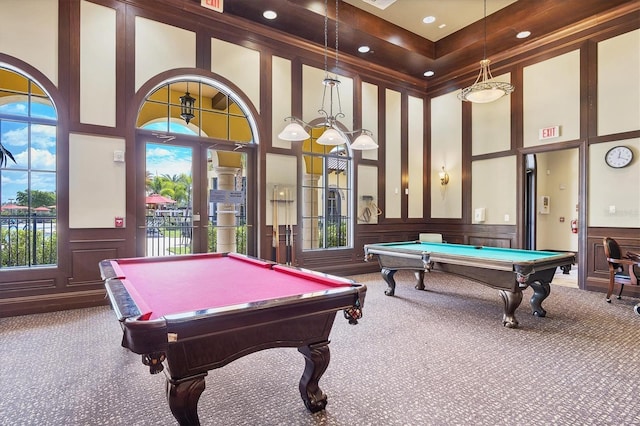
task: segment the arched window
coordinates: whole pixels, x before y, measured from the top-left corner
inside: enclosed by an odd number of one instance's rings
[[[346,248],[352,247],[352,159],[346,145],[332,146],[318,144],[317,140],[325,130],[324,126],[311,129],[311,138],[303,142],[302,153],[304,162],[303,185],[302,183],[303,207],[302,217],[303,223],[303,250]]]
[[[0,64],[0,148],[3,152],[0,163],[0,268],[28,267],[57,264],[56,203],[57,112],[49,96],[38,83],[21,73]]]

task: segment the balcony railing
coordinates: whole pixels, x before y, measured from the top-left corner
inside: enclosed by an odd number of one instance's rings
[[[37,215],[11,215],[1,214],[0,219],[0,268],[9,268],[30,267],[40,265],[55,265],[57,261],[57,239],[56,228],[57,220],[55,216]]]

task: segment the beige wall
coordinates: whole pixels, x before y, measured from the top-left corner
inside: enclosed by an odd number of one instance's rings
[[[54,85],[58,86],[58,1],[46,1],[2,0],[0,4],[0,15],[2,22],[0,26],[0,52],[17,58],[31,65],[45,75]]]
[[[361,104],[362,112],[362,127],[372,132],[374,140],[379,142],[378,127],[378,96],[379,90],[377,86],[369,83],[363,82],[362,85],[362,100]],[[366,150],[362,152],[362,158],[368,160],[378,160],[378,150]]]
[[[258,51],[240,46],[220,40],[212,39],[211,44],[211,71],[227,79],[237,85],[253,104],[256,111],[260,112],[260,54]]]
[[[423,207],[423,195],[424,191],[423,180],[423,175],[424,163],[423,159],[424,151],[424,104],[422,99],[411,96],[408,97],[408,183],[407,187],[408,191],[408,218],[421,218],[424,216]]]
[[[358,170],[358,185],[357,192],[358,196],[357,203],[357,219],[359,224],[374,224],[378,223],[378,215],[383,212],[378,208],[378,182],[377,178],[378,174],[378,168],[374,166],[359,165]]]
[[[80,12],[80,122],[111,127],[116,127],[116,15],[115,10],[82,0]]]
[[[588,179],[589,197],[589,226],[596,227],[631,227],[640,228],[640,175],[640,139],[636,138],[628,140],[591,145],[589,150],[590,164]],[[624,145],[630,147],[634,154],[633,162],[625,168],[615,169],[608,167],[604,162],[604,157],[607,151],[616,145]]]
[[[271,138],[272,146],[280,148],[290,149],[292,145],[291,141],[283,141],[276,136],[283,130],[287,123],[283,119],[293,115],[291,101],[292,97],[291,76],[291,61],[286,59],[274,56],[272,59],[272,92],[273,94],[271,102],[272,134]]]
[[[576,139],[580,138],[580,52],[576,50],[535,64],[524,68],[523,73],[523,106],[524,114],[523,135],[525,147],[549,144]],[[539,140],[539,129],[557,125],[560,126],[560,136],[552,139]]]
[[[431,99],[431,163],[429,173],[431,185],[431,218],[462,218],[462,105],[455,92]],[[450,177],[448,185],[442,187],[438,174],[444,166]]]
[[[484,104],[472,104],[472,155],[479,155],[509,150],[511,146],[511,96],[504,96],[495,102]],[[505,74],[495,78],[496,81],[506,82],[510,83],[510,74]],[[515,90],[523,90],[519,88]]]
[[[516,196],[516,156],[509,156],[492,159],[476,161],[472,162],[472,223],[498,225],[511,224],[516,224],[516,209],[517,205]],[[485,221],[477,220],[474,213],[478,209],[485,209]]]
[[[70,228],[115,228],[115,217],[126,217],[126,183],[125,162],[114,161],[114,151],[125,152],[125,141],[120,138],[101,137],[76,134],[71,133],[69,137],[69,224]]]
[[[385,157],[385,193],[386,197],[385,210],[385,218],[401,218],[401,210],[402,194],[404,190],[402,186],[401,165],[401,95],[399,92],[387,89],[386,92],[386,118]]]
[[[136,91],[152,77],[162,72],[176,68],[193,68],[196,64],[196,41],[194,32],[157,22],[144,18],[136,17],[135,42],[135,87]]]
[[[598,43],[598,134],[603,135],[636,130],[640,129],[640,30],[636,30]]]

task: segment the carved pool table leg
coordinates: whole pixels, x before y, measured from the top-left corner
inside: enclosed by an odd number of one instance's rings
[[[327,398],[323,391],[319,388],[318,383],[328,366],[330,360],[329,341],[323,342],[301,347],[297,349],[305,357],[305,369],[299,384],[299,390],[305,405],[309,411],[314,412],[323,410],[326,406],[327,402]]]
[[[425,288],[424,281],[425,271],[423,270],[419,270],[415,272],[416,280],[417,278],[417,283],[415,287],[418,290],[424,290]]]
[[[396,285],[395,281],[393,277],[397,270],[388,269],[386,268],[382,268],[381,273],[382,277],[387,284],[388,284],[388,288],[385,291],[385,295],[389,296],[393,296],[395,293],[395,289]]]
[[[200,396],[205,388],[205,374],[178,381],[175,381],[167,377],[166,384],[166,392],[170,408],[174,416],[180,425],[200,425],[197,410],[197,404]]]
[[[546,310],[540,304],[549,296],[550,292],[550,285],[548,282],[538,281],[534,281],[528,285],[533,289],[534,293],[530,300],[530,304],[534,315],[540,317],[546,317]]]
[[[503,326],[510,328],[517,328],[519,323],[518,322],[514,315],[515,311],[521,303],[523,295],[522,296],[522,292],[519,288],[518,290],[514,292],[503,290],[499,290],[499,293],[502,298],[504,303]]]

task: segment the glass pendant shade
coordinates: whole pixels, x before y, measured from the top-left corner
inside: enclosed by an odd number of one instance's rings
[[[303,126],[296,122],[292,122],[288,124],[278,136],[280,139],[290,141],[302,141],[310,138],[310,134],[305,130]]]
[[[490,69],[490,60],[484,58],[480,63],[480,72],[474,84],[463,89],[458,96],[460,100],[476,103],[490,103],[514,91],[514,86],[505,82],[491,81],[492,77]]]
[[[370,150],[377,149],[378,146],[371,136],[367,133],[363,133],[357,137],[351,145],[351,149],[356,150]]]
[[[327,128],[323,134],[315,141],[319,144],[324,145],[330,145],[334,146],[344,144],[347,142],[338,131],[332,128]]]
[[[487,103],[492,102],[498,99],[507,93],[496,88],[486,87],[488,88],[478,88],[478,87],[474,90],[468,92],[466,96],[466,100],[475,103]]]

